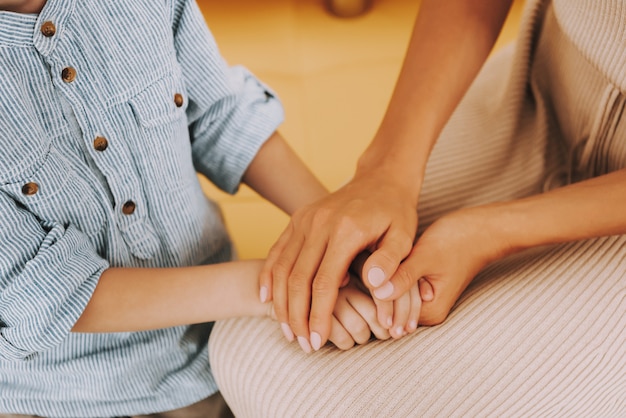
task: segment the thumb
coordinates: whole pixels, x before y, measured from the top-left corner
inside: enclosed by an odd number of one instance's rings
[[[418,284],[422,301],[427,302],[433,301],[434,297],[434,289],[432,285],[426,278],[423,277],[418,280]]]
[[[387,282],[396,272],[400,264],[407,256],[410,252],[413,246],[413,237],[399,228],[393,228],[388,231],[376,250],[368,257],[363,266],[362,275],[364,283],[371,289],[378,288]]]

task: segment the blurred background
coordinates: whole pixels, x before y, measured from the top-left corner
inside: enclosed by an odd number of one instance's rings
[[[303,160],[330,190],[335,190],[348,180],[354,172],[357,159],[372,138],[383,115],[401,65],[412,27],[420,4],[420,0],[373,0],[369,11],[356,17],[341,18],[329,13],[324,0],[197,0],[223,54],[230,65],[242,64],[277,92],[285,108],[286,120],[279,130]],[[288,222],[288,217],[245,186],[234,196],[227,195],[202,178],[202,183],[206,193],[221,204],[240,258],[263,258]],[[523,0],[515,0],[496,49],[514,40],[519,26]]]

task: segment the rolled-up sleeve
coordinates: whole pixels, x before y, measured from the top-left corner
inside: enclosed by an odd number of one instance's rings
[[[174,23],[175,44],[189,99],[187,113],[190,124],[193,157],[195,169],[205,175],[223,190],[233,194],[237,189],[243,174],[263,143],[268,139],[284,119],[283,108],[275,93],[243,67],[228,67],[221,56],[213,38],[195,1],[189,0],[175,1]]]
[[[92,295],[102,271],[108,267],[108,263],[98,256],[86,236],[75,227],[39,220],[4,194],[0,194],[0,357],[9,360],[20,360],[58,345],[65,339],[84,310]]]

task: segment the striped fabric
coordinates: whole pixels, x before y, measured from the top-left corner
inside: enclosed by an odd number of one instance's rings
[[[339,417],[626,417],[626,236],[615,236],[529,250],[493,264],[480,273],[455,306],[447,320],[437,327],[424,327],[399,341],[377,341],[343,352],[329,345],[308,356],[295,344],[288,344],[274,321],[246,318],[217,322],[209,343],[212,368],[222,394],[238,418]],[[498,53],[484,68],[442,134],[431,155],[419,208],[422,228],[446,212],[466,206],[522,197],[561,185],[626,167],[626,91],[620,84],[625,71],[623,66],[616,79],[602,71],[608,68],[588,59],[584,48],[579,47],[562,27],[555,2],[529,0],[517,44]],[[626,23],[626,9],[623,1],[570,2],[587,4],[591,17],[611,3],[620,13],[618,21]],[[626,54],[623,43],[599,45],[608,53]],[[611,39],[612,33],[595,33],[587,39]],[[576,30],[587,33],[584,26]]]
[[[175,409],[200,400],[217,391],[205,353],[210,324],[145,332],[112,334],[78,334],[69,332],[88,301],[103,270],[109,266],[168,267],[222,262],[231,259],[230,242],[217,207],[205,198],[196,177],[196,169],[229,193],[236,191],[243,173],[259,148],[283,119],[282,107],[270,91],[243,68],[227,68],[194,0],[49,0],[39,16],[0,12],[0,287],[0,413],[34,414],[49,417],[96,417],[141,414]]]

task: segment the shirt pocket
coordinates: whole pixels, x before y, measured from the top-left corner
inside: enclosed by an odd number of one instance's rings
[[[141,161],[141,166],[147,169],[147,175],[158,183],[165,186],[170,190],[187,187],[192,181],[196,181],[196,173],[193,165],[189,132],[186,110],[188,105],[188,97],[181,78],[174,75],[168,74],[152,83],[128,101],[138,127],[138,136],[129,139],[137,142],[130,145],[137,150],[133,157]]]
[[[33,163],[19,175],[8,182],[0,182],[0,189],[24,207],[39,219],[59,223],[65,225],[73,225],[89,236],[95,236],[101,232],[106,222],[106,212],[96,190],[84,177],[79,175],[66,158],[52,145],[47,151],[33,159]]]

